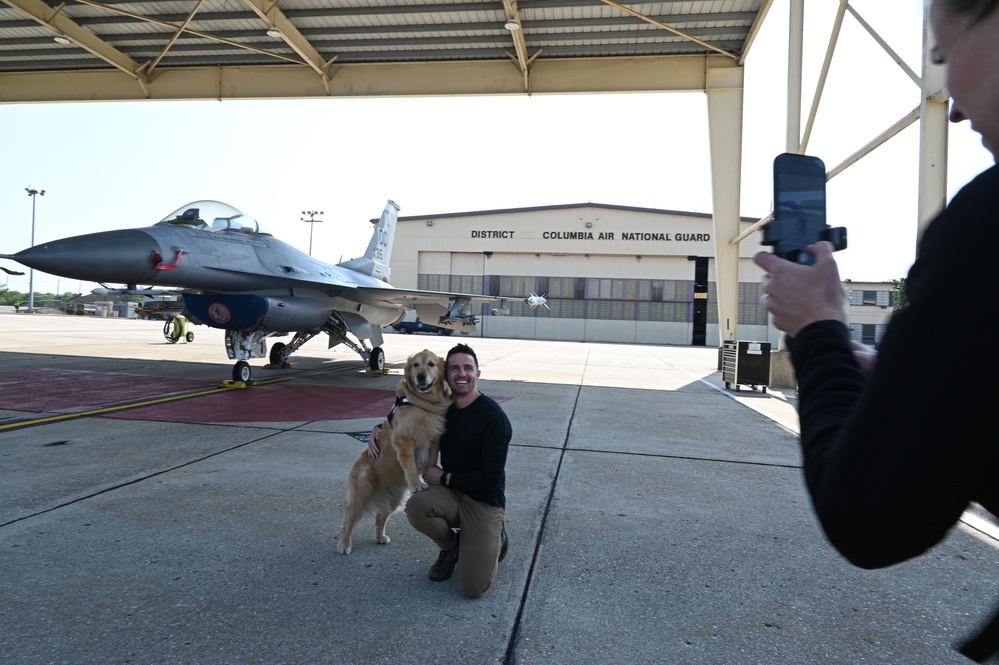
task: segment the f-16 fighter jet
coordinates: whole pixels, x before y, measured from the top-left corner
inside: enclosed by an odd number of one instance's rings
[[[268,234],[254,218],[229,205],[215,201],[198,201],[185,206],[150,227],[94,233],[42,243],[14,254],[0,255],[34,269],[63,277],[126,287],[97,289],[94,293],[140,295],[183,294],[185,314],[192,322],[226,330],[225,345],[229,358],[234,360],[233,381],[247,383],[252,376],[248,359],[267,357],[272,365],[283,365],[306,342],[320,333],[328,334],[330,348],[342,343],[358,353],[373,371],[384,369],[382,327],[401,321],[408,308],[418,308],[421,318],[440,326],[474,332],[478,318],[471,313],[471,303],[492,303],[499,299],[481,295],[399,289],[388,284],[390,260],[399,207],[390,199],[376,224],[365,255],[333,265],[322,262]],[[267,349],[269,338],[294,335],[289,343],[276,342]]]

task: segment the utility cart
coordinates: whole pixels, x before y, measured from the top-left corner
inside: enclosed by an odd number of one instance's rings
[[[746,385],[755,390],[760,387],[765,394],[770,380],[770,360],[771,344],[767,342],[750,341],[724,340],[722,354],[722,376],[725,387],[730,390],[733,385],[738,392],[740,385]]]

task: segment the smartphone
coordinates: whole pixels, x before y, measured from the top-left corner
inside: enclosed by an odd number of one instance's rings
[[[763,230],[762,244],[774,247],[774,253],[788,260],[804,265],[811,265],[815,259],[806,251],[807,247],[821,240],[830,240],[836,250],[844,249],[846,245],[846,228],[831,229],[826,222],[826,177],[824,163],[818,157],[791,153],[783,153],[775,158],[773,168],[774,204],[774,218]]]

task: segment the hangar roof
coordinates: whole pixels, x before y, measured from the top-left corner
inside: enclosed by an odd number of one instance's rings
[[[0,5],[0,102],[166,99],[497,94],[701,90],[706,57],[741,65],[772,0],[673,0],[617,2],[613,0],[155,0],[1,0]]]
[[[703,213],[662,209],[587,202],[588,203],[561,204],[503,209],[496,209],[462,212],[408,216],[399,216],[398,221],[409,221],[432,220],[451,218],[461,218],[492,215],[525,213],[588,208],[602,210],[645,213],[663,215],[671,215],[709,219],[713,217],[710,213]],[[739,221],[746,222],[757,222],[760,218],[742,216]],[[371,219],[371,223],[376,223],[378,219]]]

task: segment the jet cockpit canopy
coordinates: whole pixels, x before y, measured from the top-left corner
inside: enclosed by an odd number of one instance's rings
[[[190,203],[178,209],[159,222],[169,224],[189,227],[214,233],[246,235],[267,234],[255,219],[232,206],[218,201],[204,200]]]

